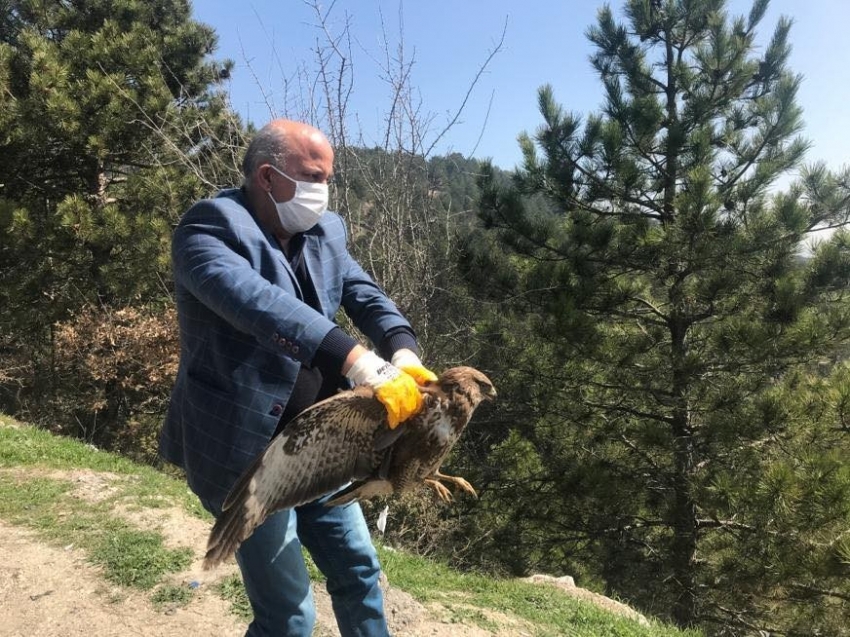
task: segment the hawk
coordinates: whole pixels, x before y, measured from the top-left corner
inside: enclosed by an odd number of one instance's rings
[[[204,562],[204,569],[213,568],[236,550],[268,516],[279,510],[299,506],[349,485],[330,499],[328,505],[341,505],[356,500],[403,492],[423,483],[432,488],[441,499],[448,501],[453,497],[443,481],[475,495],[475,490],[465,479],[439,473],[441,464],[458,439],[480,401],[497,396],[493,384],[482,372],[470,367],[455,367],[445,371],[438,379],[421,387],[424,403],[423,410],[391,431],[387,424],[386,410],[368,386],[358,386],[315,404],[293,419],[243,474],[229,493],[210,535]]]

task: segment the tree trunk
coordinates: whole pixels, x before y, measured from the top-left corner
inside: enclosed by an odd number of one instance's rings
[[[671,564],[675,586],[678,590],[672,611],[673,619],[679,626],[688,627],[695,624],[697,611],[695,564],[697,541],[697,521],[696,508],[691,489],[695,460],[694,438],[691,426],[687,392],[690,380],[684,366],[687,347],[686,338],[687,328],[683,320],[674,320],[671,325],[672,345],[672,385],[676,403],[672,415],[672,428],[674,436],[674,474],[672,480],[673,498],[670,524],[674,535],[671,548]]]

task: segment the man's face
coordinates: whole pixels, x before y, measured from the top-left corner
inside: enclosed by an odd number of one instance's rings
[[[279,168],[294,180],[315,183],[327,183],[332,179],[334,155],[330,145],[321,133],[314,133],[295,136],[289,140],[289,152],[286,159],[285,166]],[[273,170],[270,166],[265,165],[260,169],[268,171],[266,178],[270,181],[272,195],[277,202],[284,202],[291,200],[295,193],[296,183]]]

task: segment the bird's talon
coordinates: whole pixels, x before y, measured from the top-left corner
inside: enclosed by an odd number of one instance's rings
[[[427,485],[433,488],[439,498],[445,502],[450,503],[453,499],[451,492],[442,484],[437,480],[433,479],[429,479],[424,481]]]

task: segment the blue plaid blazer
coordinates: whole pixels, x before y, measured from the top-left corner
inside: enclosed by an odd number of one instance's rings
[[[172,255],[180,334],[180,365],[159,444],[162,458],[185,469],[190,487],[202,499],[221,502],[237,478],[269,441],[288,400],[302,362],[310,363],[324,337],[335,327],[334,316],[342,307],[359,329],[376,345],[390,329],[410,325],[366,272],[348,255],[345,224],[337,214],[327,211],[316,226],[304,234],[303,258],[318,295],[321,312],[305,304],[292,268],[276,241],[261,227],[248,209],[240,189],[233,189],[193,205],[182,218],[173,234]]]

